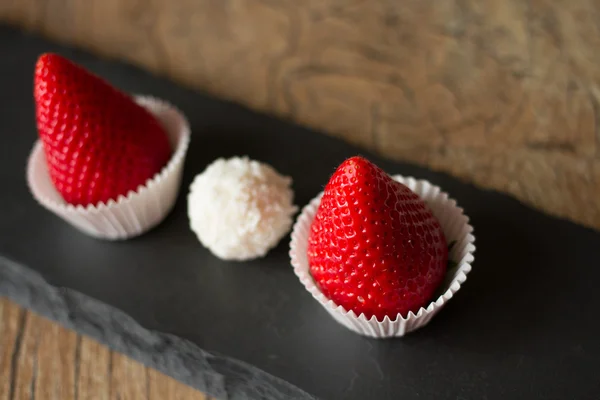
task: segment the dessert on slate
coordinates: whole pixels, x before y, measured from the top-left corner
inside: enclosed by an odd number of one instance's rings
[[[57,190],[68,204],[85,206],[89,204],[105,203],[138,188],[162,169],[170,159],[171,147],[166,131],[157,119],[148,111],[134,102],[130,97],[66,59],[54,54],[44,54],[38,60],[35,72],[34,93],[38,131],[43,144],[50,176]]]
[[[344,162],[333,175],[325,189],[319,208],[311,227],[308,245],[308,257],[311,274],[325,295],[336,303],[358,314],[364,313],[367,318],[375,315],[380,321],[386,316],[393,318],[398,314],[405,315],[427,304],[442,281],[446,268],[448,254],[446,240],[440,225],[426,204],[414,193],[404,185],[391,179],[384,171],[362,158],[354,157]]]
[[[178,191],[182,161],[185,155],[189,139],[189,128],[183,116],[171,106],[156,99],[139,97],[135,98],[117,89],[101,78],[57,54],[43,54],[37,61],[34,79],[34,96],[39,140],[30,159],[28,178],[34,196],[45,206],[81,229],[95,236],[114,239],[134,236],[147,230],[162,220],[171,207]]]
[[[474,237],[461,209],[437,188],[424,181],[390,176],[380,168],[362,157],[352,157],[341,164],[328,182],[323,193],[304,209],[292,233],[291,254],[294,270],[306,287],[337,320],[352,330],[365,335],[377,337],[400,336],[426,324],[460,286],[471,267]],[[461,261],[449,273],[451,281],[449,290],[437,299],[433,297],[441,288],[448,271],[448,244],[455,241],[453,252]]]
[[[269,165],[244,157],[235,157],[228,159],[218,158],[193,180],[188,197],[188,213],[191,230],[197,235],[200,242],[220,259],[243,261],[265,256],[269,250],[276,246],[281,239],[290,229],[293,222],[292,217],[297,210],[293,203],[294,194],[291,188],[291,178],[281,175]]]

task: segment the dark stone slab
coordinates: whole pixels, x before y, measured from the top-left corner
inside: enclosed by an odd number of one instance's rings
[[[428,179],[452,194],[471,218],[477,238],[476,262],[465,286],[429,326],[402,339],[379,341],[361,337],[336,324],[304,290],[289,266],[287,238],[263,260],[237,264],[218,260],[201,247],[187,226],[185,194],[193,177],[218,156],[246,155],[267,162],[292,178],[300,207],[320,191],[338,162],[361,151],[328,137],[179,87],[130,67],[100,59],[4,28],[0,32],[1,63],[0,130],[0,254],[20,265],[2,266],[0,290],[83,331],[102,332],[98,338],[151,364],[167,352],[186,361],[169,363],[162,369],[190,383],[209,385],[218,396],[228,389],[232,398],[306,398],[290,386],[238,362],[207,354],[224,354],[257,367],[323,399],[591,399],[600,398],[597,361],[600,357],[600,319],[596,318],[600,303],[596,288],[600,280],[599,233],[539,213],[502,194],[478,189],[447,176],[410,165],[394,163],[366,154],[388,171]],[[121,243],[103,242],[84,236],[35,204],[27,190],[24,178],[25,161],[36,136],[31,98],[33,65],[38,54],[49,50],[61,52],[130,92],[151,94],[171,101],[187,114],[194,130],[181,195],[173,212],[157,229],[139,238]],[[69,288],[67,292],[56,291],[29,274],[34,269],[52,286]],[[254,390],[259,386],[270,388],[272,397],[263,397]],[[57,297],[43,308],[46,291]]]
[[[36,272],[0,256],[0,295],[13,299],[19,304],[81,333],[90,336],[103,343],[109,344],[112,349],[126,354],[146,365],[151,366],[217,399],[237,399],[241,400],[262,399],[313,399],[315,398],[288,383],[246,363],[224,356],[204,351],[189,341],[169,334],[147,330],[125,313],[80,293],[66,288],[58,288],[49,284]]]

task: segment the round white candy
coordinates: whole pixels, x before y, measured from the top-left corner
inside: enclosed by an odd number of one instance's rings
[[[211,164],[200,174],[195,177],[188,195],[188,215],[191,229],[197,236],[200,242],[219,258],[229,260],[247,260],[265,256],[269,250],[276,246],[283,236],[291,229],[293,215],[297,210],[293,203],[294,194],[291,188],[292,178],[281,175],[269,165],[243,157],[234,157],[229,159],[219,158]]]

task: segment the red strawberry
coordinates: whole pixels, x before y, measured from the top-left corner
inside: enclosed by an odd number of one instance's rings
[[[118,90],[105,81],[57,54],[44,54],[38,60],[35,71],[34,94],[38,132],[43,144],[50,176],[54,185],[66,202],[75,205],[85,205],[114,200],[144,184],[164,167],[171,155],[171,148],[167,134],[161,125],[147,110],[136,104],[130,96]]]
[[[363,312],[368,319],[374,315],[380,321],[386,316],[394,320],[398,313],[406,317],[409,311],[417,312],[420,307],[427,305],[434,293],[441,283],[446,272],[448,251],[445,237],[438,221],[421,198],[404,185],[391,179],[383,170],[361,157],[353,157],[342,163],[327,184],[310,232],[308,247],[308,255],[311,273],[324,295],[347,310],[353,310],[358,316]]]

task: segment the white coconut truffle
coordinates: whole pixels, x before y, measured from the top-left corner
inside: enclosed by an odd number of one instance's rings
[[[294,194],[291,188],[292,178],[281,175],[269,165],[243,157],[235,157],[228,159],[218,158],[201,173],[195,177],[188,195],[188,215],[191,229],[197,236],[200,242],[219,258],[227,260],[247,260],[265,256],[269,250],[273,248],[291,228],[293,221],[292,217],[297,210],[293,203]]]

